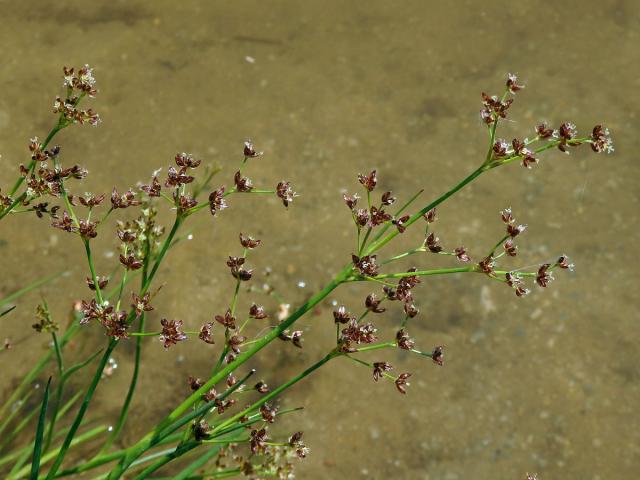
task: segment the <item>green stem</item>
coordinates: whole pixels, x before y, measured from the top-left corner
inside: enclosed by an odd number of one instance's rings
[[[309,375],[329,361],[334,358],[341,355],[341,354],[333,350],[320,360],[295,377],[263,396],[257,401],[242,411],[226,420],[217,426],[210,432],[212,436],[216,433],[248,414],[257,409],[265,403],[267,402]]]
[[[146,478],[151,474],[163,466],[175,459],[185,454],[200,445],[200,441],[191,441],[178,445],[172,452],[163,456],[156,462],[152,464],[132,479],[134,480],[142,480]]]
[[[317,294],[310,299],[284,321],[254,344],[252,348],[242,353],[233,361],[212,377],[200,388],[184,401],[151,431],[130,448],[127,455],[123,458],[118,466],[112,470],[109,476],[110,480],[120,478],[129,465],[145,451],[149,448],[156,434],[178,419],[201,398],[203,394],[252,357],[259,351],[280,335],[285,330],[327,296],[336,288],[345,281],[352,271],[352,265],[348,264],[328,285]]]
[[[117,344],[117,340],[112,338],[109,342],[108,346],[102,358],[91,383],[85,395],[82,403],[74,421],[61,447],[54,463],[48,473],[46,480],[50,480],[54,478],[57,471],[60,467],[77,431],[80,426],[93,395],[101,378],[105,366],[112,352],[115,348]]]
[[[59,408],[62,401],[65,379],[64,375],[65,371],[63,362],[63,358],[60,346],[55,332],[52,332],[52,337],[56,354],[59,375],[58,384],[56,390],[56,398],[51,417],[50,424],[43,450],[44,452],[48,451],[53,437]]]
[[[47,136],[45,140],[40,146],[40,150],[45,150],[48,145],[55,135],[62,129],[66,126],[62,122],[62,115],[57,124],[51,130]],[[9,194],[10,197],[14,195],[25,179],[24,177],[20,176],[10,191]],[[35,164],[35,160],[31,160],[29,165],[28,170],[31,170]]]
[[[56,478],[73,475],[87,471],[119,459],[125,456],[126,450],[121,450],[114,452],[99,456],[87,462],[82,463],[82,465],[65,470],[57,474]],[[181,433],[171,435],[164,438],[157,443],[158,446],[170,443],[179,440]]]
[[[104,302],[100,288],[94,265],[90,244],[88,239],[82,239],[85,246],[86,255],[95,289],[96,297],[100,305],[104,305]]]
[[[140,296],[144,295],[148,290],[155,275],[170,246],[172,241],[176,234],[184,219],[181,215],[177,215],[171,230],[164,242],[152,268],[151,271],[145,281],[140,293]]]
[[[107,426],[98,426],[82,434],[75,438],[71,444],[73,446],[84,442],[91,439],[107,430]],[[41,462],[43,465],[55,457],[60,454],[64,444],[62,446],[57,448],[49,452],[42,457]],[[15,473],[10,479],[18,479],[22,477],[27,473],[31,466],[28,466]]]
[[[409,219],[406,223],[406,227],[411,225],[429,211],[439,205],[474,180],[484,172],[490,168],[486,165],[482,165],[451,189],[441,196],[423,208]],[[397,228],[387,235],[371,243],[364,253],[365,254],[370,254],[380,249],[399,234]]]
[[[143,337],[139,336],[136,340],[136,345],[134,363],[134,367],[130,384],[125,400],[121,409],[117,423],[107,440],[101,449],[99,454],[107,452],[119,435],[122,430],[127,419],[130,406],[137,384],[140,367],[141,349]],[[139,322],[139,334],[143,335],[145,326],[145,316],[142,312]]]
[[[21,396],[23,392],[37,377],[51,359],[54,354],[54,349],[49,349],[27,375],[25,375],[21,382],[4,404],[0,410],[0,418],[5,418],[7,414],[7,410],[12,407]],[[76,323],[67,329],[62,339],[61,344],[63,348],[76,332],[78,328],[78,324]]]

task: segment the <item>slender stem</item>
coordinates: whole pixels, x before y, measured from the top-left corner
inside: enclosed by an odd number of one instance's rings
[[[63,359],[61,349],[55,332],[52,332],[52,337],[57,360],[59,376],[56,392],[56,397],[52,415],[51,414],[50,424],[43,449],[44,452],[47,452],[50,446],[55,428],[59,408],[61,404],[65,380]]]
[[[285,330],[307,312],[326,297],[348,277],[352,270],[353,265],[349,264],[323,289],[304,304],[284,321],[254,344],[252,348],[242,353],[232,362],[223,368],[176,408],[152,431],[147,434],[128,450],[128,454],[123,458],[118,466],[112,470],[109,476],[110,480],[120,478],[128,466],[145,451],[149,448],[155,435],[177,420],[193,405],[198,402],[203,394],[237,368],[251,358],[259,351],[280,335]]]
[[[164,242],[152,268],[151,271],[145,281],[140,293],[140,296],[144,295],[148,290],[155,275],[175,236],[184,219],[181,215],[177,215],[171,230]]]
[[[72,441],[72,446],[79,444],[91,439],[107,430],[107,426],[98,426],[80,435]],[[42,456],[41,462],[43,465],[59,454],[62,448],[63,447],[59,447]],[[17,479],[23,477],[28,471],[29,467],[25,467],[12,475],[11,479]]]
[[[156,462],[145,469],[139,474],[132,480],[142,480],[146,478],[151,474],[163,466],[175,459],[185,454],[200,445],[200,441],[190,441],[183,444],[178,445],[172,452],[163,456]]]
[[[421,189],[408,200],[394,215],[395,217],[399,217],[401,213],[409,207],[424,191],[424,189]],[[372,241],[376,241],[383,236],[392,224],[389,220],[378,232],[374,237]]]
[[[45,140],[40,146],[40,150],[45,150],[50,142],[58,132],[66,126],[62,122],[62,115],[58,122],[51,130],[47,136]],[[9,194],[10,197],[14,195],[25,179],[23,176],[20,176],[10,191]],[[31,170],[35,164],[35,160],[31,160],[27,170]]]
[[[215,427],[210,433],[215,439],[215,433],[234,423],[244,416],[259,408],[265,403],[267,402],[309,375],[329,361],[334,358],[341,355],[341,354],[333,350],[320,360],[308,368],[298,375],[262,397],[259,400],[235,415],[231,417]]]
[[[409,219],[404,225],[408,227],[430,210],[434,208],[446,200],[465,186],[474,180],[484,172],[490,168],[486,165],[482,165],[474,171],[454,187],[438,198],[423,208]],[[364,251],[365,254],[370,254],[380,249],[399,234],[397,228],[387,235],[371,243]]]
[[[126,422],[128,415],[130,406],[137,384],[140,367],[141,349],[144,332],[145,322],[145,315],[142,313],[139,320],[139,336],[136,340],[136,345],[134,361],[134,367],[130,384],[125,400],[121,409],[119,417],[116,425],[98,454],[99,455],[108,451],[111,446],[118,437]]]
[[[372,231],[372,227],[368,227],[367,231],[359,247],[358,251],[358,255],[360,256],[365,247],[369,237]]]
[[[126,450],[120,450],[118,451],[98,456],[93,459],[78,466],[68,469],[56,474],[56,478],[84,472],[93,469],[121,458],[126,454]],[[159,446],[179,440],[181,434],[179,433],[165,437],[156,444]]]
[[[7,410],[12,407],[21,396],[26,387],[33,382],[51,359],[54,354],[54,349],[49,349],[32,369],[24,377],[18,386],[12,393],[0,410],[0,418],[6,418]],[[78,324],[76,323],[67,329],[61,341],[61,346],[64,347],[76,332],[78,328]]]
[[[105,443],[97,455],[98,456],[108,451],[119,435],[122,430],[127,419],[130,406],[137,384],[140,369],[140,365],[143,336],[145,335],[145,314],[143,311],[139,318],[139,325],[137,335],[135,351],[134,364],[131,380],[127,394],[119,415],[118,421],[115,427]],[[141,289],[144,288],[148,278],[148,272],[150,253],[149,235],[145,235],[144,256],[141,281]],[[125,270],[120,289],[120,297],[122,294],[122,289],[125,284],[128,270]]]
[[[85,246],[86,255],[95,289],[96,297],[100,305],[103,305],[104,302],[95,269],[89,240],[87,239],[82,239]]]
[[[85,395],[82,403],[74,421],[61,447],[54,463],[48,473],[46,480],[50,480],[54,478],[57,471],[60,467],[78,429],[83,419],[90,402],[100,380],[105,366],[112,352],[117,344],[117,340],[112,338],[109,342],[108,346],[102,358],[91,383]]]
[[[363,347],[360,347],[355,351],[360,352],[372,351],[375,350],[389,348],[396,348],[397,346],[396,342],[384,342],[386,343],[381,343],[367,346]]]

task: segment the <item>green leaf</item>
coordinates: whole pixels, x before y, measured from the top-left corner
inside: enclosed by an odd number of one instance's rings
[[[45,389],[36,432],[34,450],[31,469],[30,480],[37,480],[40,467],[40,459],[42,452],[42,445],[44,432],[46,421],[46,415],[49,399],[49,391],[52,377],[50,376]]]

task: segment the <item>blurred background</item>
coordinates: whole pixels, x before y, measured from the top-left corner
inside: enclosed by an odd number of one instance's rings
[[[93,65],[100,93],[91,103],[104,119],[99,128],[71,127],[57,136],[65,163],[81,163],[90,173],[76,193],[121,190],[147,180],[155,169],[169,166],[176,152],[186,151],[222,169],[213,185],[231,184],[247,137],[266,153],[246,170],[258,187],[271,188],[284,177],[300,195],[287,211],[276,198],[231,197],[231,207],[214,219],[203,211],[186,225],[193,238],[176,246],[161,272],[162,287],[147,327],[158,330],[161,317],[183,319],[191,331],[227,308],[234,284],[224,263],[227,255],[239,255],[239,230],[264,240],[249,262],[256,268],[255,287],[268,282],[287,304],[298,305],[320,288],[349,260],[356,237],[341,193],[358,191],[357,174],[378,168],[380,192],[390,190],[403,201],[423,187],[422,205],[441,194],[480,164],[486,151],[486,132],[479,120],[481,93],[502,94],[507,73],[514,72],[525,83],[498,134],[507,139],[532,136],[535,123],[573,121],[585,135],[599,122],[611,128],[616,154],[594,155],[586,145],[568,156],[552,151],[530,172],[515,164],[487,173],[440,208],[435,230],[446,249],[465,244],[473,259],[481,258],[504,233],[498,212],[511,205],[518,221],[529,224],[512,267],[540,264],[566,252],[577,266],[575,272],[557,272],[554,283],[520,300],[505,286],[480,276],[427,277],[414,291],[421,312],[408,327],[421,349],[446,344],[445,367],[395,351],[370,357],[413,373],[407,396],[398,395],[391,382],[372,382],[370,371],[346,360],[337,360],[281,398],[279,406],[305,406],[304,413],[281,420],[273,429],[285,435],[300,428],[313,452],[298,468],[298,478],[523,479],[526,472],[538,472],[540,480],[633,478],[640,467],[640,372],[638,361],[637,265],[639,168],[637,161],[640,96],[639,5],[636,1],[499,2],[495,1],[154,2],[113,0],[108,2],[0,2],[4,26],[0,31],[0,178],[3,189],[14,182],[19,164],[28,162],[28,138],[44,137],[54,123],[50,105],[62,91],[62,66]],[[3,297],[46,273],[67,272],[62,278],[19,300],[17,310],[0,322],[0,337],[11,339],[15,347],[0,354],[4,368],[0,388],[3,398],[47,347],[48,338],[31,330],[36,304],[45,296],[57,320],[64,322],[74,300],[89,297],[83,281],[88,272],[80,242],[34,216],[3,220],[0,234]],[[144,347],[141,381],[123,443],[129,445],[188,394],[187,375],[205,376],[220,349],[191,340],[165,351],[155,338]],[[273,385],[304,369],[329,349],[334,335],[331,301],[359,312],[369,288],[341,288],[299,324],[306,340],[303,351],[278,341],[259,354],[258,376]],[[91,418],[114,422],[130,379],[134,342],[122,342],[113,357],[118,367],[98,390]],[[98,236],[97,271],[108,274],[117,264],[117,238],[108,227]],[[70,355],[84,356],[105,342],[101,328],[90,325],[70,347]],[[403,316],[397,304],[375,320],[382,338],[392,335]],[[381,252],[385,258],[418,244],[422,231],[418,226]],[[456,266],[455,259],[423,255],[400,267]],[[279,302],[255,292],[242,294],[240,308],[259,301],[275,314]]]

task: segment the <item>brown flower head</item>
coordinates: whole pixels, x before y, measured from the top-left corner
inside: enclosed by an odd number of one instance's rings
[[[188,195],[182,194],[178,194],[176,191],[173,196],[178,212],[182,213],[186,212],[198,204],[197,200]]]
[[[548,285],[554,278],[550,269],[551,265],[549,264],[544,264],[540,266],[540,267],[537,273],[535,281],[539,286],[543,287],[547,287]]]
[[[573,271],[574,269],[574,264],[570,263],[569,262],[569,258],[565,255],[561,255],[556,262],[556,264],[559,268],[566,269]]]
[[[183,324],[183,320],[168,320],[164,318],[161,321],[162,328],[162,332],[160,336],[160,340],[163,344],[164,348],[167,349],[171,346],[176,344],[179,342],[187,339],[187,337],[182,330]]]
[[[395,383],[396,389],[402,394],[406,394],[406,387],[410,385],[407,381],[407,379],[413,374],[409,373],[402,373],[400,374],[399,374],[394,383]]]
[[[259,393],[264,394],[269,392],[270,390],[268,386],[265,382],[261,381],[254,386],[254,389]]]
[[[425,213],[424,215],[423,213],[423,217],[428,224],[435,222],[437,219],[437,212],[436,208],[433,208]]]
[[[254,269],[247,270],[241,267],[245,262],[245,257],[238,257],[230,256],[226,263],[229,268],[231,273],[233,277],[241,281],[247,281],[251,279]]]
[[[246,342],[246,337],[242,335],[234,335],[229,338],[228,343],[229,347],[235,354],[239,354],[240,352],[240,347],[245,340]]]
[[[359,182],[363,185],[366,190],[370,192],[374,190],[377,184],[377,174],[375,169],[366,175],[364,174],[359,174],[358,177]]]
[[[224,199],[225,187],[223,186],[218,189],[213,191],[209,196],[209,204],[211,215],[215,216],[217,212],[229,207]]]
[[[93,75],[93,69],[88,65],[86,64],[79,69],[76,74],[74,68],[63,67],[64,77],[64,86],[70,90],[74,89],[84,93],[93,98],[97,93],[95,86],[96,81]]]
[[[340,323],[345,324],[356,318],[347,311],[345,306],[340,306],[338,309],[333,311],[334,321],[336,323]]]
[[[570,122],[566,122],[561,124],[557,132],[554,132],[554,136],[556,136],[560,139],[560,143],[558,145],[558,149],[564,153],[568,153],[568,146],[576,146],[579,144],[573,141],[577,135],[577,130],[576,125]]]
[[[517,254],[517,250],[518,246],[514,245],[513,238],[508,238],[503,245],[503,247],[505,251],[508,256],[515,257]]]
[[[42,202],[34,205],[32,208],[38,218],[43,218],[44,215],[47,214],[53,219],[59,218],[57,212],[60,207],[58,206],[53,206],[49,211],[48,206],[48,202]]]
[[[230,309],[227,309],[224,316],[218,315],[215,316],[215,320],[226,328],[233,330],[237,329],[236,328],[236,318],[232,314]]]
[[[547,124],[543,122],[543,123],[537,125],[535,129],[536,133],[539,138],[544,139],[551,138],[554,134],[554,130],[547,125]]]
[[[478,265],[481,271],[484,273],[488,275],[492,275],[494,272],[495,262],[494,258],[490,255],[480,261]]]
[[[86,207],[91,208],[99,205],[103,202],[105,198],[105,193],[95,197],[92,193],[88,193],[83,196],[78,196],[79,203]]]
[[[386,213],[382,208],[378,209],[377,207],[373,206],[370,212],[370,225],[373,227],[380,225],[392,219],[391,215]],[[402,224],[400,228],[403,228]]]
[[[297,195],[290,186],[290,182],[282,181],[277,184],[276,191],[277,196],[281,199],[285,207],[288,207],[289,205]]]
[[[506,118],[508,109],[513,102],[511,98],[504,101],[500,100],[497,96],[490,96],[483,92],[482,95],[484,109],[481,112],[481,119],[488,125],[493,124],[496,118]]]
[[[250,308],[249,311],[249,315],[251,318],[258,319],[262,319],[267,318],[268,315],[266,313],[263,306],[259,306],[254,303]]]
[[[253,185],[251,180],[247,177],[243,177],[240,171],[237,171],[234,176],[234,182],[236,186],[236,191],[244,193],[249,192],[253,189]]]
[[[103,290],[107,285],[109,281],[109,277],[103,276],[97,276],[96,278],[98,282],[98,286],[100,290]],[[95,291],[96,289],[95,283],[91,277],[86,277],[86,281],[87,285],[90,290]]]
[[[82,326],[83,325],[95,319],[101,321],[105,320],[108,316],[112,314],[113,310],[112,306],[98,304],[94,298],[89,302],[82,300],[81,302],[80,311],[83,315],[79,322]]]
[[[414,318],[419,312],[419,310],[413,303],[409,302],[405,302],[404,305],[404,309],[406,316],[410,318]]]
[[[143,263],[139,260],[132,254],[125,256],[122,254],[120,254],[119,259],[120,263],[128,270],[136,270],[142,267]]]
[[[304,331],[298,330],[295,331],[293,331],[290,338],[293,345],[298,348],[303,348],[303,340],[302,336]]]
[[[507,272],[505,275],[506,283],[513,289],[516,296],[521,297],[528,295],[531,291],[525,287],[522,278],[518,273],[514,272]]]
[[[597,153],[603,152],[609,153],[613,153],[614,151],[613,143],[608,129],[601,126],[603,125],[596,125],[593,129],[590,141],[590,145],[593,151]]]
[[[509,143],[502,139],[497,139],[494,143],[492,148],[494,157],[499,158],[505,157],[508,155]]]
[[[262,428],[259,430],[251,430],[250,437],[250,447],[252,454],[255,454],[264,451],[266,446],[266,443],[269,439],[266,428]]]
[[[439,366],[443,366],[444,358],[444,345],[439,345],[434,348],[431,355],[432,360]]]
[[[435,236],[433,232],[429,234],[425,240],[424,244],[429,251],[433,253],[440,253],[443,249],[443,248],[439,243],[439,238]]]
[[[260,413],[263,420],[269,423],[274,423],[278,409],[272,406],[268,403],[264,403],[260,408]]]
[[[382,205],[389,206],[396,202],[396,198],[392,196],[392,192],[390,191],[386,191],[388,192],[383,193],[381,200]]]
[[[112,208],[116,209],[121,208],[127,208],[127,207],[140,205],[140,201],[135,199],[135,193],[129,189],[124,194],[120,195],[114,186],[111,196],[111,200]]]
[[[244,154],[245,158],[255,158],[263,155],[263,152],[257,152],[255,149],[253,144],[251,140],[248,140],[244,142],[243,154]]]
[[[387,362],[373,362],[373,378],[376,382],[383,377],[385,372],[391,371],[394,368]]]
[[[102,324],[105,329],[105,333],[106,335],[115,339],[124,339],[128,338],[128,330],[130,326],[127,320],[127,312],[123,310],[118,312],[112,312],[103,319]]]
[[[382,300],[377,297],[375,293],[371,293],[366,297],[365,302],[365,307],[373,313],[382,313],[386,311],[386,309],[380,306]]]
[[[345,203],[350,210],[354,210],[355,207],[359,198],[360,197],[356,194],[349,196],[347,194],[343,194],[343,198],[345,202]]]
[[[91,239],[97,237],[97,222],[92,222],[88,220],[79,220],[78,225],[78,231],[83,239]]]
[[[171,166],[168,170],[168,176],[165,182],[165,187],[177,187],[184,184],[188,184],[194,181],[194,177],[186,174],[187,167],[182,167],[177,171],[175,167]]]
[[[378,256],[374,255],[366,255],[362,257],[359,257],[355,255],[352,255],[352,260],[355,267],[359,270],[362,275],[367,276],[374,276],[378,274],[379,266],[376,261]]]
[[[209,433],[211,428],[209,424],[204,420],[200,420],[192,425],[192,429],[195,441],[200,441],[205,440],[209,438]]]
[[[52,221],[51,225],[56,228],[72,233],[77,231],[79,229],[75,225],[72,219],[65,210],[63,214],[61,219],[57,219]]]
[[[289,446],[294,448],[295,455],[301,459],[305,458],[309,453],[309,449],[302,441],[303,431],[298,431],[291,436],[288,440]]]
[[[197,391],[198,389],[204,385],[204,383],[200,378],[192,377],[194,376],[189,376],[187,382],[187,383],[192,391]]]
[[[210,389],[202,395],[202,399],[206,402],[208,403],[213,401],[216,400],[217,394],[218,396],[216,389],[213,387]],[[199,386],[198,389],[200,388]]]
[[[131,305],[135,310],[138,317],[144,312],[151,311],[154,309],[150,304],[151,295],[150,292],[146,292],[143,296],[140,296],[134,292],[132,295],[132,303]]]
[[[467,253],[465,247],[461,246],[457,247],[454,251],[455,256],[462,262],[469,262],[471,259]]]
[[[251,236],[246,236],[241,233],[239,235],[240,242],[243,247],[249,249],[253,249],[257,247],[261,244],[261,240],[252,238]]]
[[[206,343],[211,344],[215,343],[212,332],[214,324],[213,322],[208,322],[203,324],[200,330],[198,338]]]
[[[410,215],[405,215],[397,219],[393,219],[392,222],[396,227],[398,229],[399,233],[404,233],[406,229],[406,222],[410,219]]]
[[[408,334],[404,329],[400,329],[396,334],[396,342],[399,348],[406,350],[410,350],[414,348],[415,344],[414,339],[410,338]]]
[[[358,344],[369,344],[375,341],[377,338],[375,334],[377,330],[372,323],[361,324],[357,323],[355,319],[351,319],[348,325],[341,333],[341,343],[348,345],[353,343]]]
[[[193,155],[188,153],[183,152],[176,154],[175,159],[175,163],[180,167],[184,167],[194,169],[198,167],[201,163],[201,160],[197,159],[194,159]]]
[[[146,193],[150,197],[159,197],[161,192],[161,185],[157,177],[158,176],[153,176],[151,184],[144,184],[140,185],[140,189]]]
[[[514,94],[524,88],[524,85],[518,84],[518,80],[516,75],[509,72],[506,84],[506,85],[510,93]]]
[[[370,214],[369,216],[369,211],[366,209],[358,209],[356,213],[355,214],[355,218],[356,224],[360,227],[365,227],[369,222]]]

